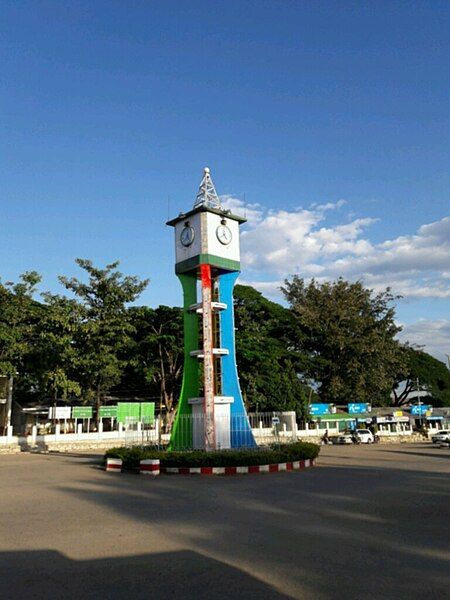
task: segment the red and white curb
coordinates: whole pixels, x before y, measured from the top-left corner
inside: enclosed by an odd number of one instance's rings
[[[306,460],[275,464],[242,466],[218,467],[165,467],[161,468],[161,472],[168,474],[191,475],[197,474],[202,475],[227,475],[248,474],[269,473],[299,470],[314,466],[314,460]]]
[[[114,458],[107,458],[106,462],[106,466],[105,470],[108,472],[121,472],[122,470],[122,466],[123,462],[122,459]]]
[[[147,475],[156,476],[160,474],[160,461],[157,459],[146,459],[140,461],[139,472],[140,474]]]
[[[220,467],[160,467],[160,461],[156,459],[146,459],[140,461],[139,474],[156,476],[161,473],[185,475],[227,475],[250,474],[269,473],[302,470],[316,465],[314,459],[263,465],[238,466]],[[111,472],[121,472],[123,463],[122,459],[112,458],[108,458],[106,462],[106,471]]]

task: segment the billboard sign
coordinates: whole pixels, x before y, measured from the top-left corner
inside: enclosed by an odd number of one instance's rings
[[[117,418],[118,411],[118,407],[116,405],[112,406],[103,406],[99,408],[99,417],[102,418]]]
[[[311,416],[318,416],[322,415],[329,414],[331,413],[330,406],[329,404],[316,403],[312,403],[309,408],[309,412]]]
[[[117,418],[118,422],[123,424],[136,423],[140,421],[140,403],[136,402],[119,402],[117,406]]]
[[[348,406],[348,413],[351,414],[358,414],[371,412],[371,405],[367,403],[349,403]]]
[[[140,418],[142,423],[149,424],[153,424],[155,417],[155,402],[145,402],[140,404]]]
[[[117,406],[117,419],[119,423],[127,424],[141,422],[141,423],[152,424],[155,419],[155,402],[141,402],[143,403],[135,402],[119,402]]]
[[[73,407],[72,410],[72,418],[75,419],[91,419],[93,415],[93,411],[92,407]]]
[[[49,419],[70,419],[71,417],[71,410],[72,410],[70,406],[58,406],[54,407],[50,407],[49,409],[48,416]]]
[[[417,405],[415,405],[411,406],[411,415],[419,416],[423,416],[427,415],[428,417],[427,413],[431,414],[432,410],[432,406],[423,404]]]

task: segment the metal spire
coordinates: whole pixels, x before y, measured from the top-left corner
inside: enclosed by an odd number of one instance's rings
[[[207,166],[204,169],[204,174],[194,205],[194,209],[202,206],[206,206],[210,208],[217,209],[222,209],[221,204],[213,183],[210,174],[210,170]]]

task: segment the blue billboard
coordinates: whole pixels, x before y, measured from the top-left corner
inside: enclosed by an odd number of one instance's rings
[[[329,404],[316,403],[312,403],[309,408],[310,415],[313,416],[318,416],[322,415],[329,414],[331,413]]]
[[[411,415],[415,415],[422,416],[426,414],[431,408],[431,405],[427,405],[422,404],[418,405],[415,405],[411,406]]]
[[[348,406],[348,413],[351,414],[357,414],[366,413],[371,411],[371,406],[367,403],[349,403]]]

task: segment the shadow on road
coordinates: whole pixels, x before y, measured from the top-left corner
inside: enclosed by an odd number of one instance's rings
[[[390,449],[388,453],[395,454],[399,454],[412,455],[424,457],[429,457],[434,458],[445,459],[450,460],[450,453],[444,451],[447,449],[435,448],[436,452],[435,453],[427,452],[415,451],[407,450],[409,451],[401,450],[396,450]]]
[[[105,475],[101,480],[80,482],[74,487],[59,488],[62,492],[76,495],[79,499],[104,506],[142,524],[156,527],[171,539],[206,556],[213,555],[269,580],[274,573],[279,581],[285,581],[287,590],[297,589],[298,598],[422,598],[434,594],[447,594],[450,559],[446,529],[450,518],[448,473],[395,469],[353,467],[320,467],[308,472],[224,478],[164,476],[150,480],[136,475]],[[243,595],[237,597],[261,597]]]
[[[9,600],[36,598],[71,599],[122,599],[129,598],[135,600],[154,598],[160,600],[177,598],[194,599],[257,598],[263,600],[285,600],[290,597],[280,593],[271,587],[236,568],[191,551],[160,553],[92,560],[74,561],[58,552],[49,550],[9,552],[0,553],[0,597]]]

